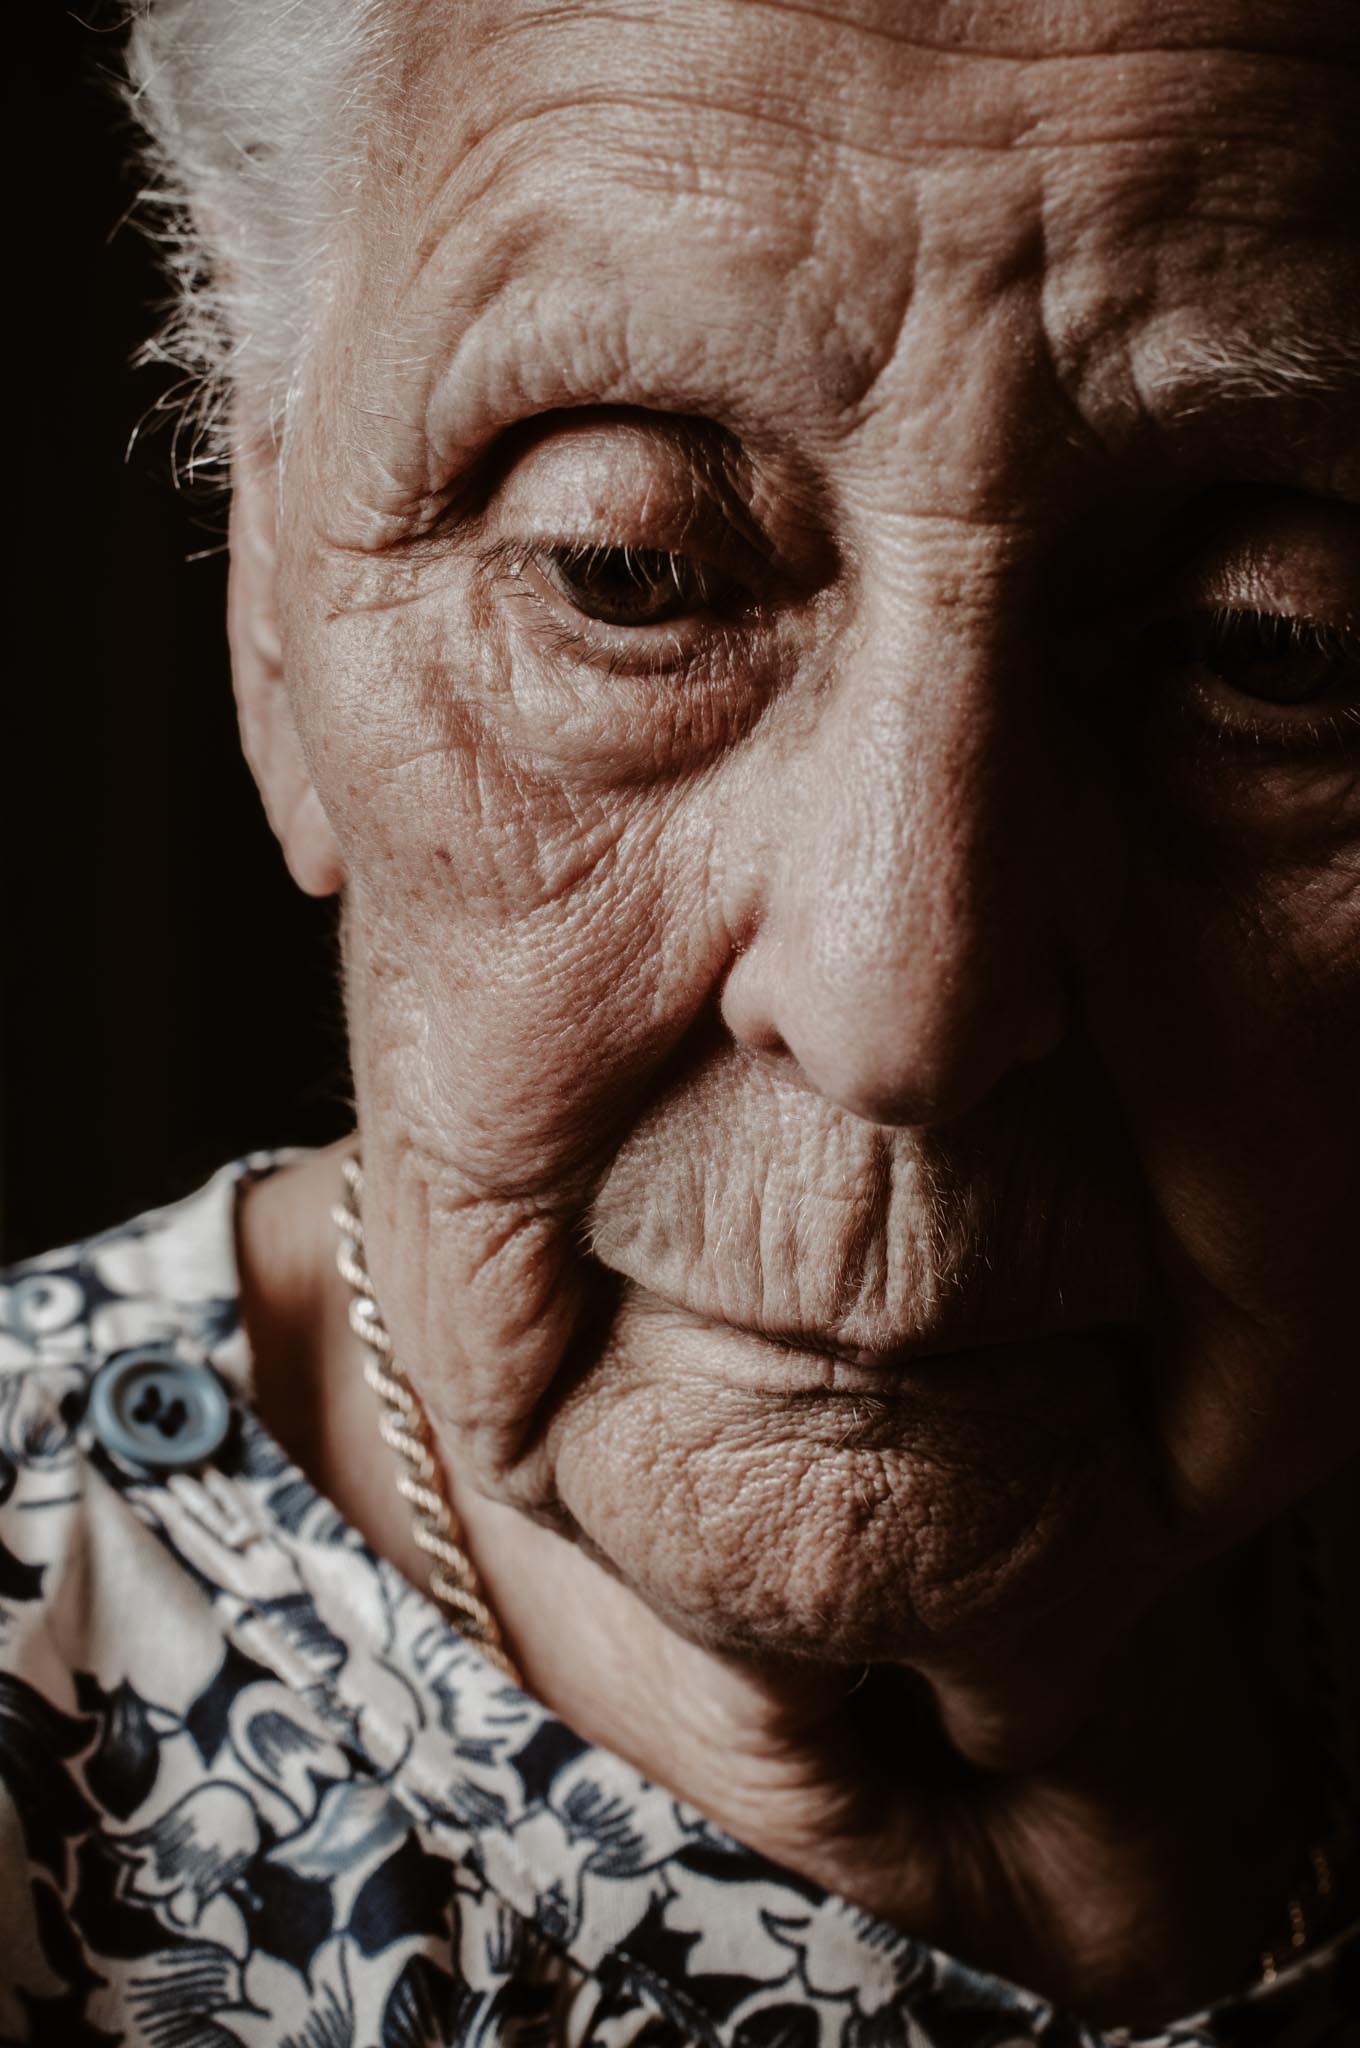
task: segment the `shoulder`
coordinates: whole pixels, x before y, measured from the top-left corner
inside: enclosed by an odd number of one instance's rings
[[[0,1271],[0,1921],[13,1941],[0,1962],[0,2039],[24,2038],[27,2015],[48,2011],[60,2039],[64,1996],[59,1961],[73,1938],[63,1923],[102,1909],[77,1907],[81,1861],[144,1812],[154,1785],[172,1784],[162,1754],[196,1702],[211,1721],[226,1647],[220,1623],[191,1562],[159,1539],[147,1498],[155,1491],[117,1469],[91,1420],[91,1393],[104,1369],[152,1353],[202,1361],[217,1379],[248,1370],[237,1307],[233,1221],[236,1191],[243,1178],[275,1163],[262,1157],[231,1163],[188,1199]]]
[[[39,1650],[51,1663],[54,1635],[68,1655],[79,1655],[76,1637],[105,1623],[92,1609],[90,1517],[100,1512],[97,1464],[100,1447],[90,1427],[90,1388],[109,1363],[150,1350],[204,1360],[225,1377],[247,1371],[239,1320],[233,1238],[234,1197],[242,1179],[275,1163],[261,1156],[229,1164],[190,1198],[0,1272],[0,1668],[12,1675],[29,1667]]]
[[[187,1337],[211,1346],[236,1327],[238,1294],[233,1238],[233,1216],[237,1189],[244,1179],[274,1167],[278,1155],[257,1155],[226,1165],[195,1193],[68,1246],[39,1255],[0,1273],[0,1379],[50,1368],[95,1370],[105,1358],[130,1344]]]
[[[0,1512],[8,1507],[27,1474],[51,1478],[55,1467],[75,1455],[75,1435],[91,1381],[105,1363],[131,1348],[185,1344],[208,1356],[229,1353],[240,1337],[232,1222],[236,1190],[243,1178],[274,1163],[262,1156],[228,1164],[194,1195],[0,1272]]]

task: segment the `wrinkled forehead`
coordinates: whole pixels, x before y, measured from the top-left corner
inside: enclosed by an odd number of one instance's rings
[[[740,417],[777,401],[782,378],[816,390],[829,413],[853,411],[899,354],[918,300],[954,302],[960,326],[1026,302],[1060,377],[1099,388],[1140,342],[1160,361],[1178,348],[1211,363],[1219,341],[1175,324],[1186,304],[1294,359],[1354,352],[1360,115],[1360,9],[1343,0],[913,0],[823,0],[817,7],[752,0],[688,0],[618,6],[486,3],[424,10],[393,76],[391,137],[366,220],[370,299],[383,307],[383,343],[455,369],[460,405],[480,391],[492,412],[581,401],[657,403],[639,381],[664,384],[665,403]]]

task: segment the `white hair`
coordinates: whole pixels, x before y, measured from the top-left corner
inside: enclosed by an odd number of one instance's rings
[[[354,201],[382,57],[377,0],[133,0],[127,53],[128,101],[145,134],[149,178],[141,212],[161,249],[175,295],[164,326],[143,357],[174,364],[183,374],[168,404],[190,425],[186,444],[177,436],[176,468],[182,472],[219,462],[241,434],[282,444],[311,333],[330,287],[337,228]]]

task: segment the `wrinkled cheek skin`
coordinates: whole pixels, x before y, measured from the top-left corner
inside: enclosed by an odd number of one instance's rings
[[[727,941],[714,922],[704,829],[654,797],[611,808],[510,757],[472,693],[460,698],[453,679],[487,663],[486,649],[467,647],[464,668],[441,644],[432,656],[415,621],[340,620],[324,641],[325,713],[307,733],[312,772],[341,837],[348,876],[344,924],[347,995],[366,1173],[365,1219],[370,1261],[398,1350],[458,1462],[486,1491],[547,1511],[553,1487],[536,1435],[540,1413],[608,1299],[607,1276],[584,1255],[583,1224],[594,1189],[640,1099],[710,993]]]
[[[1224,860],[1213,884],[1185,876],[1148,893],[1146,916],[1132,927],[1115,983],[1094,992],[1108,1070],[1120,1096],[1155,1225],[1154,1255],[1169,1308],[1151,1393],[1154,1430],[1186,1550],[1216,1549],[1263,1523],[1331,1474],[1360,1447],[1360,1319],[1354,1284],[1356,1220],[1360,1213],[1360,1103],[1354,1083],[1360,1034],[1360,867],[1349,845],[1299,869]]]

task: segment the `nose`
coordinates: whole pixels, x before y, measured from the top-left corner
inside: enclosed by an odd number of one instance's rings
[[[767,811],[749,887],[745,942],[726,979],[721,1006],[729,1031],[744,1046],[795,1065],[816,1091],[858,1117],[884,1125],[932,1126],[950,1121],[978,1105],[1015,1066],[1041,1059],[1060,1045],[1069,1023],[1052,821],[1062,798],[1039,735],[1025,733],[1023,715],[1000,704],[984,663],[956,663],[924,689],[880,673],[839,686],[799,751],[794,783]]]

